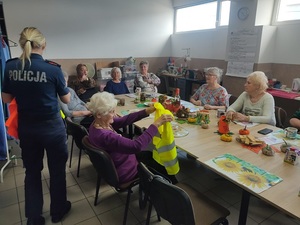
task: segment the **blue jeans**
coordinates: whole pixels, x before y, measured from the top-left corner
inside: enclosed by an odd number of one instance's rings
[[[25,179],[25,216],[28,218],[38,217],[42,214],[43,202],[43,197],[41,177],[41,172],[43,169],[43,159],[45,150],[46,150],[49,173],[50,173],[50,196],[51,198],[50,213],[52,215],[59,213],[63,211],[67,200],[66,191],[66,162],[68,158],[67,139],[65,126],[61,117],[54,118],[56,119],[41,121],[34,121],[19,119],[18,129],[22,154],[23,163],[26,170]]]

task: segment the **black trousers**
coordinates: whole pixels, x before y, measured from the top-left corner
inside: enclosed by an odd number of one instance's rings
[[[38,217],[42,214],[43,204],[42,177],[41,172],[44,166],[43,163],[44,154],[46,151],[49,172],[50,176],[50,197],[51,201],[50,206],[50,215],[58,214],[62,212],[65,206],[67,200],[66,183],[66,163],[68,156],[66,129],[62,119],[60,116],[55,119],[42,121],[32,121],[24,119],[19,119],[19,129],[18,127],[20,141],[20,145],[22,152],[23,163],[26,170],[25,181],[25,216],[28,218],[34,218]]]

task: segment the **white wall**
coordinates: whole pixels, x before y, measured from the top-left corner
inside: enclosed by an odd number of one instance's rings
[[[274,59],[273,63],[294,64],[300,64],[300,23],[297,23],[293,24],[289,24],[277,26],[276,37],[274,48],[274,50],[275,48],[273,60]]]
[[[182,48],[191,48],[191,58],[218,59],[226,59],[227,28],[172,35],[173,29],[174,7],[203,1],[201,0],[85,0],[38,0],[2,0],[3,4],[8,35],[11,40],[18,42],[20,31],[27,26],[36,26],[44,33],[47,39],[47,49],[45,53],[45,58],[59,59],[94,58],[122,58],[131,56],[138,57],[182,57],[186,52]],[[299,64],[300,60],[300,47],[299,43],[300,31],[300,23],[278,26],[275,36],[271,38],[274,42],[272,62],[276,63]],[[244,23],[253,24],[253,19],[260,24],[270,21],[270,9],[274,0],[264,0],[264,8],[268,4],[267,16],[264,10],[254,11],[258,1],[258,7],[262,6],[261,0],[236,0],[231,2],[236,10],[242,5],[247,5],[251,10],[249,17]],[[20,55],[20,48],[11,48],[13,58]],[[234,25],[236,18],[236,11],[233,11],[230,23]],[[261,18],[265,14],[267,19]],[[269,62],[268,58],[262,62]]]
[[[177,57],[183,57],[186,51],[182,50],[184,48],[190,48],[192,58],[215,59],[219,59],[223,60],[225,59],[227,39],[227,28],[222,29],[217,29],[201,31],[185,33],[179,33],[172,35],[172,56]]]
[[[18,42],[20,31],[27,26],[34,26],[40,29],[46,37],[47,41],[47,49],[44,55],[47,58],[61,59],[68,58],[119,58],[132,56],[137,57],[150,57],[169,56],[171,52],[170,37],[173,31],[173,9],[171,0],[83,0],[38,0],[2,0],[4,9],[5,20],[9,39]],[[19,56],[21,52],[19,47],[11,49],[13,58]]]
[[[259,26],[259,27],[261,30],[261,42],[259,46],[259,57],[258,62],[261,63],[270,63],[274,62],[274,50],[276,33],[277,27],[273,26]]]

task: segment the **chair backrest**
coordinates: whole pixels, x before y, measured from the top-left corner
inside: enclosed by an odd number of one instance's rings
[[[286,120],[287,116],[287,112],[282,108],[277,106],[275,106],[275,113],[276,123],[276,127],[283,128],[284,128],[284,124]]]
[[[229,107],[231,105],[236,101],[237,97],[233,96],[234,95],[228,94],[230,95],[229,98]]]
[[[82,140],[83,149],[89,157],[92,163],[98,174],[99,175],[111,186],[118,188],[119,184],[119,179],[114,163],[109,154],[105,151],[92,145],[89,140],[88,136],[84,136]]]
[[[191,225],[195,224],[195,220],[194,215],[192,204],[190,198],[186,192],[182,189],[174,185],[165,179],[161,176],[153,174],[143,163],[139,163],[138,168],[139,175],[140,179],[140,184],[144,191],[145,195],[149,196],[150,201],[155,208],[158,215],[174,225]]]
[[[86,135],[88,135],[88,133],[87,129],[83,126],[79,124],[73,122],[70,117],[67,117],[66,119],[67,129],[67,133],[70,135],[72,135],[78,148],[83,149],[82,142],[82,138]]]

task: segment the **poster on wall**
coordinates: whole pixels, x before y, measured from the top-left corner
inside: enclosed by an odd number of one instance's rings
[[[229,61],[227,67],[227,71],[226,75],[233,76],[243,77],[247,77],[253,70],[254,63],[248,62],[233,62]]]
[[[229,41],[228,54],[227,53],[228,60],[227,71],[226,75],[233,76],[242,77],[246,77],[249,73],[253,72],[253,68],[257,53],[259,37],[259,29],[255,28],[249,29],[244,28],[244,29],[234,31],[230,31],[229,37]]]

